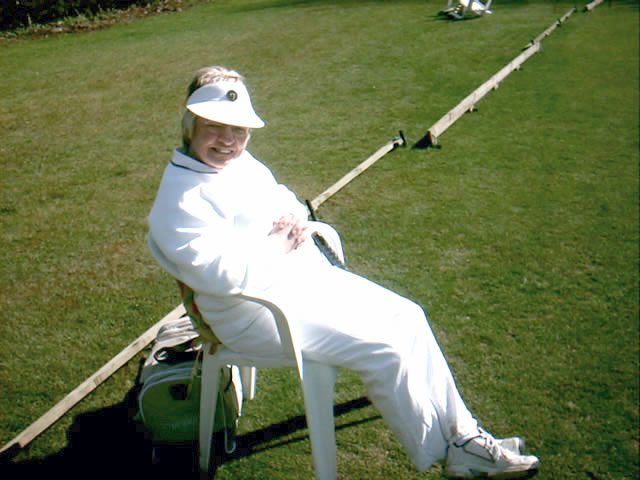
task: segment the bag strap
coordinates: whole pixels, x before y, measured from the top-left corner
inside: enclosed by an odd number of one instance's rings
[[[194,297],[195,293],[191,288],[181,281],[177,280],[181,295],[183,304],[187,313],[191,319],[203,342],[211,344],[210,354],[214,354],[218,346],[222,344],[221,342],[210,327],[204,320],[195,302]]]
[[[347,270],[346,265],[342,261],[337,254],[329,244],[325,238],[318,232],[314,232],[312,235],[312,238],[318,249],[320,250],[333,266],[336,266],[342,269]]]

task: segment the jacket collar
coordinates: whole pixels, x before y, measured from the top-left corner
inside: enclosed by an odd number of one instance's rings
[[[222,169],[212,167],[205,164],[199,161],[188,155],[181,149],[175,149],[171,162],[175,166],[181,168],[187,169],[198,173],[213,174],[219,173]]]

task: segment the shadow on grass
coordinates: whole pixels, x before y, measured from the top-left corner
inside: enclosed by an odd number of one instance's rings
[[[181,478],[186,480],[199,478],[196,459],[196,445],[167,446],[157,450],[156,462],[152,461],[152,446],[141,426],[132,420],[135,410],[135,392],[131,391],[120,404],[78,415],[67,433],[68,445],[61,451],[48,457],[28,460],[10,460],[0,463],[0,479],[62,478],[68,480],[92,478],[97,479],[107,478],[117,480],[153,478],[157,480]],[[303,414],[256,431],[246,433],[236,438],[237,448],[233,454],[226,454],[218,451],[215,455],[217,466],[267,450],[307,439],[306,433],[290,438],[286,438],[306,428],[306,420]],[[336,417],[370,405],[370,401],[364,396],[335,406],[334,413]],[[338,430],[377,419],[379,415],[362,420],[336,425]],[[216,438],[216,445],[223,445],[222,438]]]
[[[288,436],[296,432],[307,428],[305,415],[299,415],[282,422],[271,425],[263,429],[251,432],[238,436],[236,440],[236,449],[233,454],[220,456],[216,459],[218,464],[222,464],[227,461],[248,456],[261,451],[286,445],[300,441],[309,438],[307,434],[296,436],[298,437],[277,441],[277,439]],[[334,417],[338,417],[354,410],[363,408],[371,405],[370,401],[365,397],[361,397],[357,399],[334,406]],[[336,430],[347,428],[381,418],[379,415],[369,418],[341,425],[336,422]]]

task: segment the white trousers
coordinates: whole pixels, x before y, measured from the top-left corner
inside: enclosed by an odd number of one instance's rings
[[[288,272],[292,277],[286,289],[296,301],[295,316],[288,321],[296,322],[303,355],[309,359],[349,369],[358,373],[366,388],[368,396],[403,446],[414,464],[421,471],[428,469],[432,464],[445,459],[449,440],[455,435],[465,437],[475,435],[478,426],[460,396],[449,368],[433,334],[423,310],[416,304],[362,277],[316,260],[312,266],[305,261],[295,262]],[[234,350],[261,355],[282,355],[274,319],[265,308],[242,336],[227,346]]]

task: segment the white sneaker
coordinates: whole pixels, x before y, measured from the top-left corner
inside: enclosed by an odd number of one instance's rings
[[[518,455],[524,454],[525,446],[525,440],[520,437],[513,437],[502,439],[497,439],[487,432],[481,428],[479,428],[480,433],[486,435],[491,436],[497,442],[499,446],[514,453]]]
[[[511,438],[499,439],[495,439],[495,440],[501,448],[505,449],[516,455],[521,455],[524,453],[525,445],[525,440],[520,437],[509,437]]]
[[[459,445],[453,442],[449,445],[446,467],[446,474],[448,478],[461,479],[485,478],[498,479],[509,479],[530,478],[536,474],[540,463],[538,457],[521,455],[503,447],[490,435],[481,430],[481,434]]]

